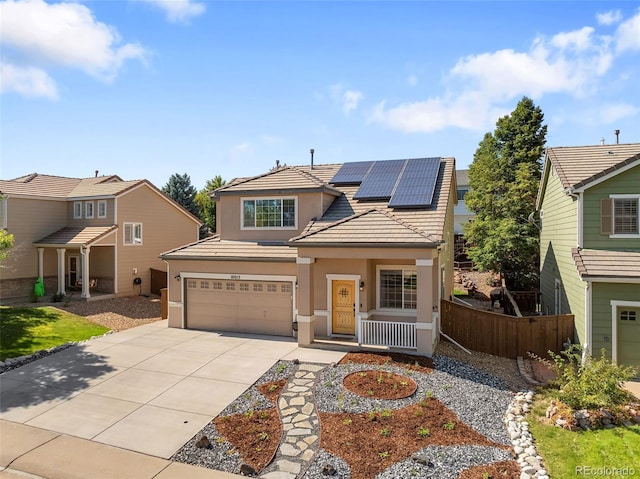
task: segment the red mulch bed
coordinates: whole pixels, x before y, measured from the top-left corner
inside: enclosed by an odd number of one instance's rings
[[[338,364],[347,364],[352,363],[374,365],[382,365],[395,363],[393,365],[414,371],[428,374],[433,371],[433,362],[431,358],[420,356],[416,356],[404,353],[388,352],[357,352],[346,354]]]
[[[358,395],[369,398],[378,399],[399,399],[408,397],[415,393],[417,385],[413,380],[405,376],[383,371],[366,370],[352,373],[348,375],[344,379],[343,384],[345,388]]]
[[[513,461],[503,461],[485,465],[480,465],[472,467],[461,472],[457,479],[519,479],[521,475],[521,469],[517,462]]]

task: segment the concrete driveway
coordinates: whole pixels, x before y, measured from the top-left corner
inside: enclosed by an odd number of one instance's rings
[[[95,339],[0,375],[0,418],[4,425],[16,423],[167,459],[215,416],[280,359],[298,359],[305,362],[329,363],[339,361],[345,352],[299,348],[293,338],[239,335],[167,328],[165,320]]]

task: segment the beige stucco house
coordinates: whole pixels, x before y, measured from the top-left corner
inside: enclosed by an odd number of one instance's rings
[[[103,176],[91,178],[70,178],[39,174],[32,174],[11,180],[0,180],[1,208],[1,226],[14,236],[14,244],[0,270],[0,300],[29,297],[37,277],[43,278],[46,294],[73,292],[85,299],[144,294],[150,293],[150,269],[166,271],[166,264],[158,257],[161,252],[189,242],[197,241],[200,221],[146,180],[124,181],[116,176]]]
[[[430,355],[439,337],[438,311],[440,298],[450,298],[453,279],[453,210],[456,200],[455,161],[452,157],[414,159],[307,166],[280,167],[260,176],[235,180],[213,192],[218,214],[218,233],[210,238],[163,253],[169,271],[168,302],[169,326],[173,327],[297,336],[300,345],[308,345],[318,338],[340,338],[366,345],[386,346]]]

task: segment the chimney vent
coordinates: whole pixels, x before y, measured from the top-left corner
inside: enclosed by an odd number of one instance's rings
[[[619,144],[619,138],[620,130],[618,129],[617,128],[614,132],[616,136],[616,144]]]
[[[315,150],[312,148],[311,150],[310,148],[311,162],[311,169],[315,168],[314,167],[314,154]]]
[[[99,170],[95,170],[95,176],[97,179],[99,172]]]
[[[600,145],[605,145],[605,139],[603,136],[600,141]]]

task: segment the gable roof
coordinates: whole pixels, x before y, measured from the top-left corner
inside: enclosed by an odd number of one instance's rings
[[[640,281],[640,252],[583,249],[573,248],[572,255],[581,279],[591,279],[595,280],[600,279],[610,278],[634,279]]]
[[[71,178],[33,173],[11,180],[0,180],[0,194],[27,196],[71,201],[80,199],[102,197],[116,197],[127,193],[141,186],[145,185],[172,205],[188,216],[201,226],[202,221],[160,190],[148,180],[139,180],[123,181],[118,175],[84,178]]]
[[[336,198],[320,219],[310,222],[299,236],[290,240],[290,244],[298,246],[311,245],[373,244],[372,237],[375,236],[377,247],[387,242],[394,244],[419,244],[431,246],[445,240],[445,223],[449,201],[454,183],[455,158],[441,158],[439,171],[431,206],[427,208],[395,209],[388,206],[388,200],[360,201],[353,198],[359,188],[358,184],[339,187],[343,194]]]
[[[235,179],[212,192],[212,197],[217,198],[225,194],[231,194],[265,192],[276,193],[290,191],[322,191],[338,196],[340,191],[327,183],[341,165],[319,165],[314,167],[284,166],[254,177]]]
[[[316,229],[312,228],[313,223],[300,235],[291,239],[289,243],[297,245],[303,244],[312,245],[328,244],[355,245],[398,246],[396,245],[418,244],[423,247],[425,243],[437,243],[433,237],[384,210],[378,209],[370,209]],[[380,241],[383,236],[385,241]]]

